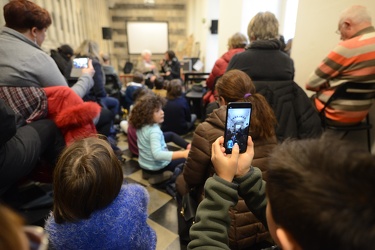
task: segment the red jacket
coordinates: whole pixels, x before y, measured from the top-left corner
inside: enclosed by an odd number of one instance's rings
[[[212,89],[214,86],[215,79],[220,76],[224,74],[228,65],[229,62],[233,56],[234,55],[236,54],[244,51],[244,48],[234,48],[236,49],[231,49],[229,50],[225,53],[218,59],[217,59],[211,72],[207,80],[206,79],[206,84],[208,89]]]
[[[64,135],[66,144],[68,145],[77,139],[83,138],[97,134],[93,119],[100,114],[101,107],[96,102],[84,102],[73,90],[68,87],[62,86],[57,86],[51,87],[44,88],[48,99],[48,118],[53,120]]]

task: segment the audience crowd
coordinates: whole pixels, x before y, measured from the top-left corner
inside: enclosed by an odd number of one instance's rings
[[[197,207],[194,222],[190,229],[189,249],[372,249],[374,244],[374,189],[375,156],[322,131],[319,113],[336,88],[345,82],[368,83],[375,81],[375,30],[369,13],[365,6],[355,5],[344,10],[339,17],[338,32],[342,41],[326,56],[307,80],[305,88],[317,92],[310,98],[294,80],[295,70],[291,52],[292,38],[286,43],[279,31],[279,22],[273,12],[259,12],[249,22],[246,36],[238,32],[228,38],[228,51],[217,59],[206,82],[208,92],[202,99],[208,115],[205,120],[198,120],[187,97],[180,61],[173,50],[168,49],[159,63],[152,61],[152,50],[143,50],[129,82],[122,82],[107,54],[101,52],[97,41],[86,39],[75,49],[63,43],[48,54],[41,48],[53,19],[47,10],[28,0],[11,0],[2,7],[5,24],[0,31],[0,199],[0,249],[33,249],[34,245],[56,249],[156,249],[157,235],[148,223],[149,192],[142,185],[125,183],[121,165],[124,153],[117,145],[118,132],[127,136],[130,155],[136,158],[144,180],[170,194],[177,201],[178,209],[185,206],[185,197],[192,194]],[[43,228],[27,228],[23,219],[7,206],[6,197],[26,183],[34,183],[34,176],[46,168],[53,191],[53,205]],[[223,145],[228,103],[248,102],[252,104],[251,119],[246,152],[240,153],[235,143],[231,154],[226,154]],[[330,123],[343,126],[359,124],[366,116],[373,102],[347,98],[330,103],[326,115]],[[78,58],[87,58],[87,66],[78,70],[72,61]],[[239,116],[232,121],[235,126],[242,123],[244,118]],[[184,138],[188,134],[192,135],[191,143]],[[170,141],[179,149],[170,149]]]

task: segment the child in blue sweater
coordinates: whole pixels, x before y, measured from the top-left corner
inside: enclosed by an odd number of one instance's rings
[[[145,188],[137,184],[123,184],[123,173],[119,162],[110,145],[104,140],[92,137],[75,142],[64,150],[56,166],[54,173],[54,204],[53,211],[46,222],[45,228],[49,236],[50,244],[53,249],[139,249],[156,249],[156,235],[154,231],[147,223],[147,209],[149,196]]]
[[[164,113],[162,108],[166,101],[161,97],[152,93],[151,93],[144,96],[135,104],[129,119],[130,123],[136,128],[137,139],[137,143],[139,151],[139,156],[138,161],[143,171],[143,177],[149,180],[150,184],[156,184],[168,180],[173,174],[174,169],[179,165],[184,163],[190,150],[190,145],[183,138],[172,132],[172,138],[168,138],[168,141],[172,141],[186,150],[174,151],[169,151],[167,147],[165,135],[160,128],[160,124],[164,122]]]

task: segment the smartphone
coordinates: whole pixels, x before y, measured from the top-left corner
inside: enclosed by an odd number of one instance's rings
[[[249,131],[251,118],[252,108],[252,104],[248,102],[230,102],[227,106],[225,127],[224,140],[225,154],[232,154],[232,149],[235,143],[239,145],[240,153],[246,152],[247,146],[247,142]]]
[[[83,58],[74,58],[73,61],[73,67],[76,68],[80,68],[78,69],[84,68],[88,68],[88,62],[89,58],[85,57],[81,57]]]

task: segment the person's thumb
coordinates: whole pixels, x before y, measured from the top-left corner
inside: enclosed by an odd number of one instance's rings
[[[233,157],[238,158],[239,156],[239,147],[237,143],[235,143],[232,149],[232,152],[231,156],[232,154],[231,158]]]

